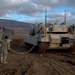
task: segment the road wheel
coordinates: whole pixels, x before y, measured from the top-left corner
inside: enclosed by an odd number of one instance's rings
[[[45,43],[41,42],[39,43],[38,44],[38,48],[39,46],[38,52],[41,53],[45,53],[48,47],[49,47],[49,43]]]

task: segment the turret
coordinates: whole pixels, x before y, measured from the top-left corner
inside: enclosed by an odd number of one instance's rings
[[[59,33],[64,32],[62,33],[68,32],[68,27],[64,25],[54,25],[52,31],[53,32],[58,33],[56,32],[61,32]]]

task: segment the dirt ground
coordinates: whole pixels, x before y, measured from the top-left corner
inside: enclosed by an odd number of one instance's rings
[[[0,75],[75,75],[75,55],[69,52],[66,52],[62,51],[64,52],[58,51],[48,51],[45,53],[41,54],[33,52],[32,52],[25,54],[19,54],[12,51],[9,51],[8,57],[7,61],[9,62],[6,64],[0,64]],[[22,40],[20,41],[16,41],[15,45],[13,47],[12,45],[12,49],[15,49],[13,50],[19,52],[22,53],[20,52],[24,53],[26,48],[22,45],[20,44],[22,41]],[[13,43],[11,44],[13,45]]]
[[[23,43],[23,39],[19,38],[20,39],[14,39],[11,43],[11,45],[12,50],[11,50],[9,51],[7,61],[9,62],[6,64],[0,64],[0,75],[75,75],[75,56],[74,51],[75,53],[74,49],[75,45],[70,51],[59,51],[61,50],[57,51],[53,50],[55,51],[48,51],[45,53],[41,54],[33,52],[32,52],[25,54],[23,54],[27,51],[27,47],[26,49]],[[16,53],[12,51],[13,50],[18,52],[20,53]]]

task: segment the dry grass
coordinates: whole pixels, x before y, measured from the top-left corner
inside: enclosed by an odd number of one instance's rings
[[[23,39],[14,39],[11,41],[11,45],[19,45],[23,43]]]
[[[28,34],[28,30],[27,32],[24,28],[23,30],[21,29],[12,29],[14,30],[14,34],[12,42],[11,40],[11,45],[19,45],[23,43],[25,38]]]

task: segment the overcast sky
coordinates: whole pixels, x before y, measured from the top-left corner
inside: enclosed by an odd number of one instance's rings
[[[75,23],[75,0],[0,0],[0,18],[3,19],[8,19],[21,21],[26,22],[33,22],[31,23],[40,22],[44,22],[44,17],[45,13],[44,10],[45,12],[45,7],[47,7],[47,12],[48,10],[47,15],[48,19],[47,17],[48,22],[51,21],[56,21],[63,22],[64,20],[64,12],[66,9],[67,13],[67,23],[71,24]]]

